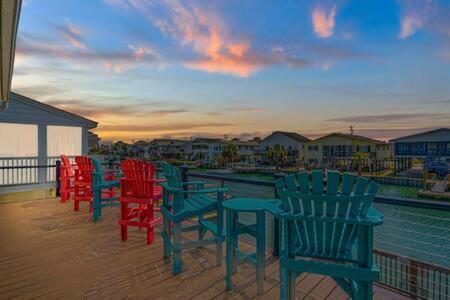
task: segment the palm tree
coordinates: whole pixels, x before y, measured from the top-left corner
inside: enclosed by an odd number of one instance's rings
[[[365,159],[366,161],[369,155],[366,153],[358,152],[354,154],[353,159],[357,162],[358,170],[358,174],[361,175],[362,169],[363,163],[364,165]]]
[[[281,145],[277,144],[271,148],[269,149],[268,156],[269,160],[274,164],[275,164],[277,170],[279,169],[279,165],[285,161],[287,157],[287,153],[285,149]]]
[[[225,160],[233,162],[233,161],[238,159],[239,155],[238,154],[238,150],[235,144],[231,143],[226,143],[228,144],[225,144],[222,155]]]

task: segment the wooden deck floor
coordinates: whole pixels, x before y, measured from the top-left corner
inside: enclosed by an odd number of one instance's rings
[[[24,299],[38,298],[43,299],[184,299],[248,299],[256,297],[255,273],[252,267],[242,263],[233,279],[236,288],[231,292],[225,292],[225,266],[216,267],[214,246],[183,252],[185,270],[177,276],[171,275],[171,262],[162,259],[162,251],[161,240],[158,234],[155,242],[149,246],[145,244],[145,232],[134,229],[129,230],[129,239],[126,243],[119,240],[118,209],[104,209],[104,219],[97,224],[93,224],[87,209],[77,212],[73,212],[73,203],[60,204],[56,198],[43,200],[0,204],[0,299],[7,299],[11,298]],[[299,299],[346,299],[345,294],[332,280],[326,277],[309,274],[298,278],[297,293]],[[278,283],[278,261],[268,254],[268,264],[266,269],[265,294],[257,298],[266,299],[277,299],[279,294]],[[376,286],[375,291],[375,299],[406,299],[401,296]],[[253,247],[245,244],[247,248]]]

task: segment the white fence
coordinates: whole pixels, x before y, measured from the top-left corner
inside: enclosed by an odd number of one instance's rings
[[[5,157],[0,159],[0,167],[7,167],[0,169],[0,186],[9,185],[29,184],[34,183],[38,183],[38,157]]]

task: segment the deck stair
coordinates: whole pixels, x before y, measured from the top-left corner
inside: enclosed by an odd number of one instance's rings
[[[432,192],[442,193],[446,192],[446,191],[448,187],[448,175],[443,179],[445,180],[440,180],[435,182],[435,183],[431,189]]]

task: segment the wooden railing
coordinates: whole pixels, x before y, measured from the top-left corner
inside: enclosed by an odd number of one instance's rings
[[[412,258],[397,255],[379,250],[374,250],[374,258],[376,263],[380,270],[380,274],[379,283],[387,286],[413,297],[420,299],[431,299],[446,300],[450,299],[450,269],[419,261]]]

